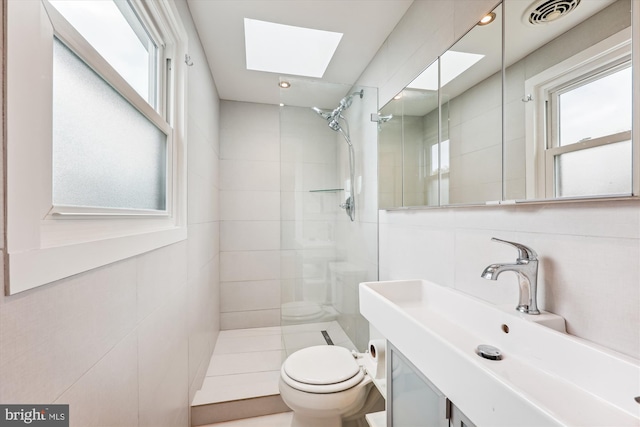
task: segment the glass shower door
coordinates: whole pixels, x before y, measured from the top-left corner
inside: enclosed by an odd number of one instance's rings
[[[348,146],[345,136],[328,125],[329,121],[310,107],[315,107],[327,111],[339,104],[341,97],[350,94],[351,87],[316,83],[319,95],[336,94],[334,98],[323,103],[318,97],[316,105],[291,106],[287,101],[292,92],[281,90],[284,106],[280,108],[281,160],[281,323],[286,354],[311,345],[333,344],[364,351],[368,341],[368,324],[359,313],[358,296],[358,283],[377,279],[377,196],[376,178],[377,126],[369,120],[369,114],[377,109],[377,92],[372,89],[364,89],[362,98],[355,96],[348,110],[343,112],[342,128],[352,140],[355,156],[355,179],[354,186],[356,209],[355,221],[352,222],[340,205],[345,203],[351,189]],[[372,159],[372,165],[365,165],[364,158]],[[370,194],[375,196],[376,200],[370,200]]]

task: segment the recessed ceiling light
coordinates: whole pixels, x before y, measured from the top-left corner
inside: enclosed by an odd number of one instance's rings
[[[245,18],[244,22],[245,32],[246,66],[248,70],[262,71],[312,77],[322,77],[342,37],[342,33],[331,32],[279,24]]]
[[[402,98],[403,95],[401,91],[400,93],[399,93],[395,96],[393,98],[394,100],[398,100]]]
[[[487,25],[494,21],[496,17],[496,14],[493,12],[489,12],[491,13],[486,14],[478,23],[477,25],[482,26]]]
[[[291,84],[287,81],[280,81],[278,84],[279,87],[282,88],[290,88],[291,86]]]

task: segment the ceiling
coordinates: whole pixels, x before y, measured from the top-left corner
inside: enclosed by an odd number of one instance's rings
[[[187,0],[193,18],[221,99],[270,104],[278,104],[286,101],[286,105],[331,107],[350,90],[414,0]],[[309,78],[246,70],[244,38],[244,17],[281,24],[344,33],[334,56],[322,78]],[[291,89],[279,89],[278,84],[281,79],[292,82]]]

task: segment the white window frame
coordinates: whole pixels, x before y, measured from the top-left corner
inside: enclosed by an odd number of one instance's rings
[[[177,9],[171,0],[148,1],[130,0],[130,4],[143,21],[152,22],[162,36],[161,63],[171,67],[171,74],[161,72],[161,84],[174,90],[168,97],[160,96],[158,112],[145,100],[101,57],[95,52],[46,0],[31,1],[11,0],[7,3],[6,119],[5,188],[6,200],[5,293],[9,295],[24,291],[186,239],[186,159],[185,116],[186,76],[185,63],[176,59],[185,57],[187,42],[186,32],[180,21]],[[52,123],[53,45],[54,35],[69,47],[145,116],[167,134],[167,211],[148,211],[52,206]]]
[[[554,160],[555,156],[567,152],[594,147],[617,141],[630,139],[632,132],[624,132],[613,139],[605,137],[558,147],[555,141],[556,136],[551,134],[550,130],[554,126],[548,126],[547,122],[554,119],[548,115],[547,102],[559,86],[565,85],[582,77],[590,75],[606,67],[613,67],[630,56],[632,51],[631,26],[530,78],[525,81],[525,92],[531,102],[525,104],[526,154],[526,199],[542,199],[555,198],[555,169]],[[638,141],[632,141],[635,152]]]

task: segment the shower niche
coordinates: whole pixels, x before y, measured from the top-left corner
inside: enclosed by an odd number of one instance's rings
[[[281,323],[286,341],[288,331],[327,331],[329,340],[334,344],[363,351],[368,343],[368,322],[359,314],[358,283],[378,277],[377,256],[377,202],[376,169],[377,135],[376,124],[370,121],[370,113],[377,110],[377,89],[313,82],[288,78],[292,87],[281,90],[280,127],[281,153],[280,159],[281,171],[280,193],[281,209]],[[297,342],[285,345],[288,351],[325,343],[327,338],[315,333]]]

